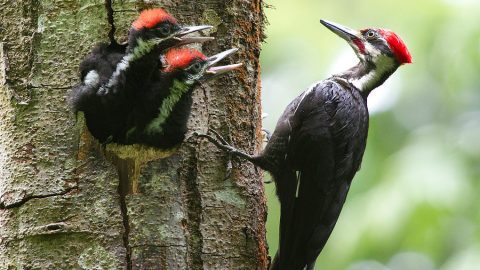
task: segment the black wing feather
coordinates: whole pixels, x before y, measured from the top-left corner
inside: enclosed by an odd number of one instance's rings
[[[80,76],[81,82],[74,86],[69,96],[69,102],[74,112],[82,111],[84,113],[87,125],[92,135],[102,142],[120,130],[122,126],[125,109],[124,105],[127,104],[126,99],[119,96],[100,96],[96,94],[100,86],[106,84],[115,70],[117,65],[124,56],[126,49],[126,45],[100,43],[96,45],[80,64]],[[91,85],[87,85],[84,80],[90,71],[95,71],[98,76],[98,83]]]

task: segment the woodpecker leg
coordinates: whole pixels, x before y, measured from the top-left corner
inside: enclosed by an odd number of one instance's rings
[[[258,167],[262,168],[260,161],[257,156],[253,156],[235,148],[232,146],[217,132],[215,130],[209,129],[210,132],[214,134],[216,138],[213,137],[207,134],[201,134],[195,133],[199,137],[208,139],[208,140],[219,148],[227,152],[229,156],[229,162],[227,170],[227,179],[230,175],[231,171],[231,156],[235,156],[240,157],[246,159],[251,162],[255,165],[255,171]],[[263,182],[267,184],[273,182],[272,180],[268,180]]]
[[[214,134],[216,138],[213,137],[207,134],[197,134],[197,136],[208,139],[208,140],[219,148],[223,150],[232,155],[240,157],[246,159],[251,162],[255,164],[257,163],[255,157],[235,148],[228,143],[219,133],[212,129],[209,129],[210,132]]]

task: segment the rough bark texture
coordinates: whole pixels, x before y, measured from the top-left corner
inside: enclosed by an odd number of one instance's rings
[[[87,131],[82,116],[75,117],[68,109],[65,96],[78,79],[77,68],[84,55],[99,41],[107,42],[110,28],[104,0],[67,1],[40,0],[0,1],[0,269],[266,269],[267,259],[265,236],[265,198],[260,175],[250,164],[234,160],[231,176],[226,175],[229,158],[206,141],[194,140],[167,151],[141,146],[99,145]],[[189,124],[191,131],[206,132],[209,126],[229,136],[238,147],[253,152],[259,147],[260,125],[259,55],[263,23],[261,0],[147,1],[124,1],[113,1],[117,40],[125,40],[129,26],[140,10],[149,7],[164,7],[185,24],[210,24],[216,26],[210,33],[217,40],[204,45],[205,55],[233,47],[241,48],[232,60],[244,62],[244,68],[200,87],[194,91],[194,108]]]

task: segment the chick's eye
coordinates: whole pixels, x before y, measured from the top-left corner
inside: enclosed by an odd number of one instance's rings
[[[171,33],[171,29],[170,25],[164,25],[159,28],[161,29],[159,29],[161,34],[165,36],[170,34]]]
[[[197,62],[198,63],[196,63],[191,66],[191,70],[196,73],[200,71],[202,67],[202,65],[201,64]]]

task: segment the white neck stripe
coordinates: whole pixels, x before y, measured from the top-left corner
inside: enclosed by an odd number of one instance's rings
[[[387,56],[381,55],[377,55],[378,59],[374,61],[376,63],[376,67],[370,70],[368,73],[364,74],[360,77],[354,78],[347,80],[362,92],[368,92],[377,86],[379,82],[384,76],[392,71],[395,67],[395,60]]]

